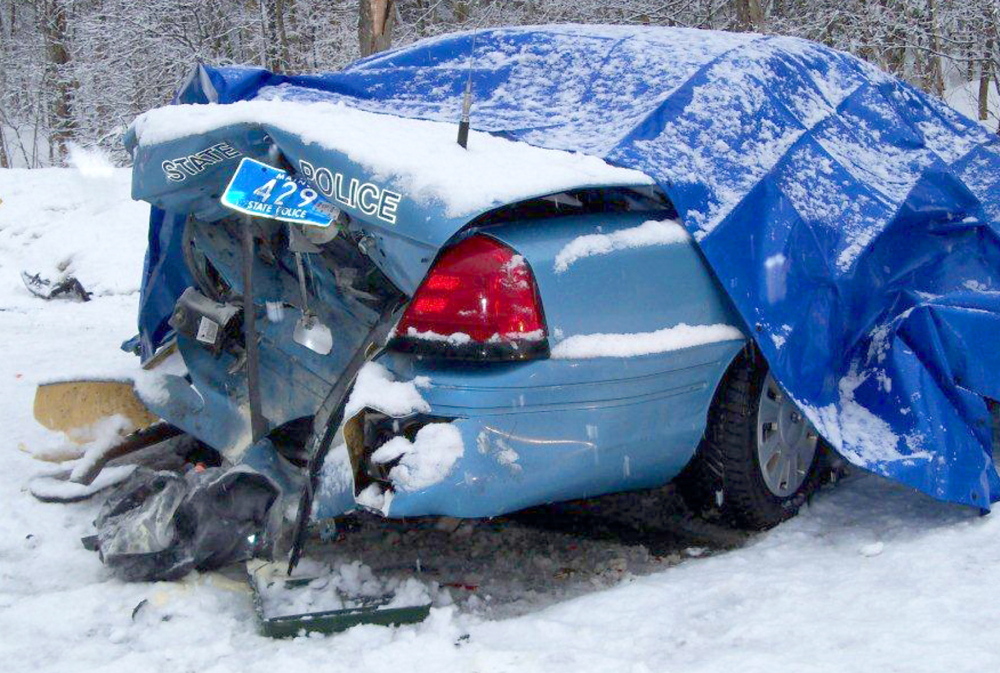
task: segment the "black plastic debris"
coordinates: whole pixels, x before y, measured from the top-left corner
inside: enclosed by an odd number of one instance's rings
[[[208,570],[251,558],[259,546],[265,530],[269,510],[278,495],[278,490],[265,476],[251,470],[214,468],[199,470],[191,469],[185,474],[139,468],[109,496],[95,523],[97,530],[97,549],[102,560],[117,577],[129,581],[176,580],[193,569]]]

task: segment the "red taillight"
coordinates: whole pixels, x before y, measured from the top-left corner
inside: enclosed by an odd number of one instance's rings
[[[533,357],[547,350],[544,320],[533,275],[525,260],[508,247],[489,237],[476,234],[443,252],[416,292],[395,330],[394,349],[414,352],[436,353],[458,357]]]

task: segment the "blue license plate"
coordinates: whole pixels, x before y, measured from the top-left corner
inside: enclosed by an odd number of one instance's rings
[[[243,158],[221,198],[222,204],[228,208],[248,215],[313,226],[328,227],[339,214],[338,209],[324,198],[304,180],[267,164],[248,158]]]

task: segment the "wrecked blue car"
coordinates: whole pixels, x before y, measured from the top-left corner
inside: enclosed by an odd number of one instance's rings
[[[180,243],[193,283],[178,297],[168,320],[189,373],[164,379],[160,402],[146,394],[148,408],[236,462],[245,461],[254,432],[245,372],[243,235],[253,234],[252,294],[257,298],[261,438],[292,463],[308,460],[307,442],[316,414],[336,388],[343,399],[343,437],[334,439],[318,482],[317,517],[336,516],[361,505],[395,516],[443,515],[484,518],[543,503],[666,484],[689,463],[705,431],[707,413],[727,370],[753,372],[754,395],[766,405],[760,419],[771,460],[760,476],[771,482],[775,502],[790,501],[814,468],[818,437],[805,420],[796,416],[761,362],[753,362],[736,314],[665,196],[640,172],[619,169],[589,157],[528,147],[473,132],[466,150],[454,143],[455,126],[424,122],[407,126],[365,112],[340,111],[345,123],[359,123],[401,148],[422,134],[440,169],[431,179],[373,171],[340,152],[316,152],[277,127],[244,129],[245,145],[227,124],[208,146],[230,145],[238,157],[257,156],[284,168],[271,190],[272,199],[287,183],[292,207],[314,194],[331,208],[335,221],[323,228],[258,217],[235,217],[217,196],[235,169],[231,161],[175,182],[164,172],[144,184],[143,198],[162,188],[164,207],[175,198],[197,203],[199,216],[185,218]],[[469,155],[484,163],[507,162],[537,171],[497,202],[495,178],[472,190],[461,184]],[[188,138],[139,147],[136,159],[145,165],[195,167],[200,147]],[[503,173],[484,165],[471,171],[501,179]],[[266,208],[260,188],[247,213]],[[308,185],[292,193],[293,174]],[[265,171],[258,186],[267,186],[275,172]],[[323,344],[314,343],[316,327],[323,331]],[[335,113],[321,105],[310,113]]]
[[[153,413],[218,452],[224,464],[265,476],[291,504],[268,525],[286,529],[362,507],[390,516],[491,517],[530,506],[664,484],[683,473],[683,491],[695,507],[716,507],[740,527],[767,528],[792,515],[821,479],[832,454],[941,498],[988,509],[1000,491],[991,453],[989,405],[1000,388],[1000,142],[975,123],[855,58],[803,40],[663,28],[556,26],[448,35],[363,60],[335,74],[288,76],[251,68],[196,68],[174,103],[139,117],[126,139],[134,158],[133,196],[153,205],[136,349],[153,370],[175,348],[187,373],[165,373],[138,391]]]

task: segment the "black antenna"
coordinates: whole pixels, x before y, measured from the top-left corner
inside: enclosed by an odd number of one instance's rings
[[[472,69],[476,39],[478,33],[478,29],[473,33],[467,68],[467,79],[464,91],[461,115],[459,125],[457,142],[463,149],[467,149],[468,138],[470,127],[470,115],[472,103]]]
[[[459,125],[457,142],[463,149],[467,148],[468,139],[470,124],[470,116],[472,97],[471,72],[466,84],[463,98],[462,111]]]

